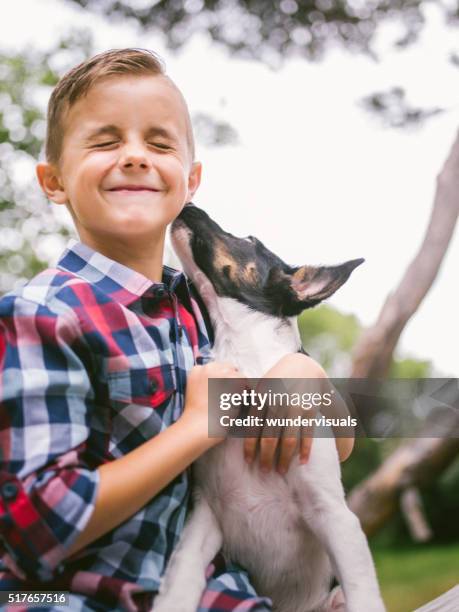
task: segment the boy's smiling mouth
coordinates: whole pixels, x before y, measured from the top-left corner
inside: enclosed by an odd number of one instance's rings
[[[160,190],[153,187],[141,185],[125,184],[127,185],[122,185],[115,187],[110,188],[105,190],[114,193],[124,193],[153,192],[159,192]]]

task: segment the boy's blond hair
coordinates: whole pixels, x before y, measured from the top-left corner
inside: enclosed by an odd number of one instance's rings
[[[58,165],[61,156],[64,131],[64,121],[66,113],[79,99],[86,95],[93,86],[101,80],[110,76],[123,75],[146,76],[159,75],[167,79],[180,95],[184,105],[187,130],[187,141],[192,163],[195,157],[195,149],[193,132],[188,109],[185,101],[180,91],[170,78],[165,73],[165,66],[163,61],[158,55],[151,51],[139,48],[126,48],[106,51],[86,60],[70,70],[60,79],[52,93],[48,104],[47,123],[47,130],[45,144],[45,151],[47,162]]]

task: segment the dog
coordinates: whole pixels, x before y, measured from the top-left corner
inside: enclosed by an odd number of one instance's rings
[[[194,487],[194,507],[167,568],[154,603],[154,612],[195,612],[206,584],[206,568],[220,549],[231,559],[246,568],[258,593],[271,598],[275,610],[281,612],[384,612],[372,558],[358,519],[347,507],[341,481],[339,460],[334,437],[314,438],[308,463],[300,465],[298,456],[294,457],[287,474],[262,473],[256,464],[249,464],[243,459],[243,439],[229,438],[206,453],[193,465]],[[214,329],[213,358],[234,364],[245,377],[259,378],[281,358],[300,349],[301,344],[296,317],[305,309],[317,304],[334,293],[363,260],[353,260],[334,267],[288,266],[255,237],[239,238],[225,231],[201,209],[190,202],[171,226],[171,241],[187,275],[205,304]],[[333,576],[341,584],[330,592]]]

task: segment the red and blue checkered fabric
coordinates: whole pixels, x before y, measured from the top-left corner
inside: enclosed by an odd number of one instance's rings
[[[211,360],[210,344],[204,321],[192,287],[183,274],[164,265],[162,283],[157,283],[72,239],[55,268],[45,270],[19,289],[9,293],[0,300],[0,497],[0,590],[70,590],[71,610],[148,610],[160,578],[184,524],[189,492],[189,473],[182,473],[135,515],[72,557],[66,559],[67,551],[87,523],[93,510],[98,486],[98,466],[126,454],[176,421],[183,412],[187,373],[196,363],[203,364]],[[270,601],[256,596],[244,571],[232,565],[213,570],[200,610],[268,610]]]

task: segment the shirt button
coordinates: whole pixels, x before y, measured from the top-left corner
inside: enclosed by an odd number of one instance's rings
[[[16,497],[18,493],[18,487],[15,483],[11,482],[7,482],[1,487],[2,494],[5,500],[14,500]]]
[[[150,381],[150,391],[151,393],[155,393],[157,391],[158,387],[158,382],[154,379]]]
[[[166,294],[166,290],[163,288],[159,287],[155,292],[156,297],[160,298],[164,296]]]

